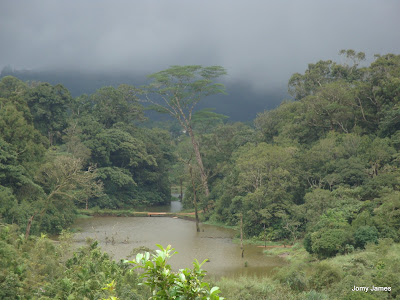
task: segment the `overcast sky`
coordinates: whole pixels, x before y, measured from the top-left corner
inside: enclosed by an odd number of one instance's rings
[[[400,0],[350,0],[332,1],[316,0],[312,1],[200,0],[118,1],[82,0],[68,1],[40,0],[32,1],[0,0],[0,68],[9,65],[19,68],[50,69],[77,69],[87,71],[128,71],[151,73],[175,64],[183,65],[187,64],[220,65],[226,68],[229,74],[228,80],[244,80],[257,89],[286,84],[291,74],[304,71],[308,63],[324,59],[339,59],[337,53],[342,49],[352,49],[365,52],[372,60],[373,53],[400,53]]]

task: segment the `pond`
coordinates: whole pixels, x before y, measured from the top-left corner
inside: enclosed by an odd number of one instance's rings
[[[240,245],[231,242],[235,234],[233,230],[211,225],[201,225],[201,232],[196,232],[195,222],[188,220],[166,217],[94,217],[78,219],[74,225],[80,231],[74,235],[75,246],[82,246],[89,237],[98,240],[102,249],[110,254],[117,260],[127,258],[133,249],[142,246],[156,249],[156,244],[160,244],[165,247],[170,244],[180,253],[174,255],[170,261],[171,266],[175,270],[188,267],[192,268],[192,263],[195,258],[202,262],[205,258],[210,260],[202,267],[212,276],[227,276],[231,277],[244,275],[253,276],[262,276],[271,274],[274,267],[283,266],[285,262],[284,258],[267,256],[263,254],[263,249],[253,245],[245,245],[244,258],[241,258]]]

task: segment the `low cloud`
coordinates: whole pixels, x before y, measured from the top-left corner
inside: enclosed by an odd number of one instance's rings
[[[228,69],[227,81],[241,80],[250,83],[255,90],[260,91],[286,83],[292,73],[304,71],[308,63],[323,59],[335,59],[340,49],[353,49],[366,52],[370,58],[376,53],[400,53],[400,34],[399,1],[316,1],[233,1],[229,0],[211,1],[121,1],[58,1],[46,0],[28,1],[3,1],[0,5],[0,68],[9,65],[19,68],[74,70],[108,72],[129,71],[148,74],[175,64],[221,65]]]

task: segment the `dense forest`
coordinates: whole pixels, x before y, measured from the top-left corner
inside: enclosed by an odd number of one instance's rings
[[[136,70],[129,72],[124,71],[118,72],[108,71],[98,72],[90,71],[42,70],[29,70],[19,69],[9,66],[5,66],[0,73],[0,78],[7,76],[13,76],[25,82],[47,82],[53,85],[61,83],[69,90],[72,97],[77,97],[83,94],[91,94],[100,88],[106,86],[118,87],[121,83],[136,86],[147,84],[146,77],[148,73]],[[220,94],[205,98],[199,103],[198,108],[201,109],[212,107],[216,112],[228,115],[230,120],[244,122],[252,122],[256,114],[262,110],[275,108],[288,95],[286,84],[284,81],[276,86],[270,87],[265,91],[261,92],[257,91],[246,82],[242,80],[229,78],[229,80],[222,79],[226,86],[227,95]],[[164,116],[152,114],[149,111],[144,113],[153,120],[160,119]]]
[[[365,55],[351,50],[342,50],[343,63],[328,60],[310,64],[304,74],[296,73],[289,79],[288,88],[293,100],[283,102],[276,109],[260,112],[252,125],[229,121],[228,117],[208,109],[196,110],[196,106],[205,97],[225,92],[224,86],[216,82],[225,72],[222,67],[176,66],[150,76],[149,86],[135,87],[123,84],[117,87],[102,87],[92,94],[73,98],[64,86],[38,82],[27,83],[9,75],[0,79],[0,251],[8,254],[0,257],[0,290],[20,291],[32,296],[45,283],[53,287],[43,292],[43,300],[57,296],[57,289],[73,293],[76,273],[73,269],[87,259],[94,264],[87,269],[108,274],[100,284],[105,284],[116,278],[136,288],[129,291],[118,286],[119,297],[128,299],[136,292],[139,299],[138,278],[99,252],[95,244],[76,253],[63,268],[56,256],[47,261],[48,275],[43,269],[35,284],[29,259],[22,252],[31,253],[31,263],[46,265],[41,254],[52,252],[54,246],[43,237],[44,233],[59,234],[73,223],[79,209],[133,209],[147,205],[168,204],[171,200],[171,186],[180,187],[186,192],[182,200],[185,207],[202,211],[201,220],[214,224],[237,226],[242,221],[246,239],[282,241],[286,244],[304,245],[307,255],[319,263],[336,256],[361,253],[366,248],[377,254],[368,261],[353,261],[350,286],[356,284],[354,280],[368,274],[371,285],[392,286],[390,298],[400,297],[400,283],[395,275],[400,273],[400,258],[393,254],[391,260],[383,256],[393,251],[400,239],[400,54],[377,55],[370,65],[365,65]],[[277,274],[278,291],[293,299],[326,299],[326,294],[319,292],[343,280],[344,275],[331,266],[319,264],[310,279],[302,272],[304,264]],[[143,112],[150,109],[169,114],[173,119],[163,122],[147,120]],[[220,282],[222,293],[234,290],[229,282]],[[15,295],[0,292],[0,296],[10,299]],[[88,299],[97,299],[98,294],[88,292]],[[63,278],[64,267],[73,275]],[[258,294],[259,299],[271,299],[263,294]]]
[[[158,129],[139,128],[136,123],[143,121],[143,108],[129,92],[129,87],[122,85],[117,88],[105,87],[88,96],[84,95],[74,99],[62,85],[51,86],[47,83],[39,83],[28,86],[14,77],[3,77],[0,84],[1,108],[1,189],[2,197],[1,214],[4,222],[17,224],[24,228],[30,220],[33,233],[47,232],[58,233],[69,226],[73,220],[76,207],[124,208],[149,203],[168,203],[170,199],[170,185],[168,177],[168,166],[172,160],[170,140],[168,132]]]
[[[207,169],[211,193],[209,197],[203,197],[202,207],[207,211],[207,218],[233,225],[238,223],[239,215],[243,214],[244,228],[247,236],[281,240],[286,239],[295,242],[298,238],[305,237],[307,250],[323,258],[346,252],[350,249],[364,247],[367,242],[388,237],[399,242],[399,192],[400,106],[400,56],[390,54],[378,57],[369,67],[360,67],[359,63],[364,59],[364,55],[350,50],[342,52],[349,62],[341,64],[330,61],[321,61],[310,65],[304,74],[294,74],[289,80],[289,90],[296,101],[283,102],[277,109],[260,113],[255,120],[253,128],[239,123],[223,124],[222,118],[219,125],[205,120],[197,125],[203,152],[204,163]],[[186,203],[191,204],[191,189],[187,188]]]

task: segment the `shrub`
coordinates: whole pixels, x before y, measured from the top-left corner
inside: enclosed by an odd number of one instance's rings
[[[66,261],[63,275],[56,280],[47,285],[45,295],[53,299],[103,299],[108,293],[102,288],[113,278],[116,282],[115,291],[121,299],[145,299],[140,287],[138,285],[139,282],[137,274],[130,272],[128,265],[116,262],[111,259],[108,254],[102,252],[96,241],[89,245],[81,248],[77,251],[73,253],[72,257]]]
[[[341,280],[341,276],[340,271],[333,266],[326,263],[321,263],[317,265],[315,269],[315,273],[311,276],[310,280],[310,284],[315,290],[319,291],[325,288],[328,288],[333,284],[340,281]]]
[[[311,235],[312,247],[312,251],[317,254],[319,258],[326,258],[334,256],[341,251],[343,251],[347,241],[348,241],[348,232],[343,229],[330,229],[326,230],[322,230],[315,232]]]
[[[279,275],[278,273],[279,282],[283,284],[287,284],[292,290],[299,291],[305,291],[307,288],[307,280],[306,275],[304,271],[298,270],[297,268],[295,269],[291,269],[288,271],[281,271]]]
[[[344,299],[345,300],[376,300],[377,298],[372,295],[368,293],[362,292],[349,292]]]
[[[207,261],[205,260],[200,264],[196,259],[193,264],[194,266],[193,270],[186,268],[187,269],[182,269],[177,273],[171,272],[171,266],[167,264],[169,258],[177,252],[170,253],[174,250],[170,245],[164,249],[161,245],[157,245],[161,250],[156,250],[156,254],[153,254],[151,260],[149,251],[143,254],[139,252],[136,256],[136,260],[128,262],[135,264],[135,269],[140,268],[144,270],[144,272],[141,276],[144,280],[144,284],[150,286],[153,296],[149,299],[158,299],[162,300],[173,299],[188,299],[186,300],[197,299],[222,300],[223,298],[218,296],[219,291],[219,287],[212,287],[211,290],[208,283],[203,281],[206,272],[200,268]]]
[[[371,226],[365,225],[367,226],[362,226],[358,228],[354,234],[355,243],[356,247],[358,247],[364,249],[366,244],[369,243],[373,243],[377,244],[378,240],[378,231],[376,227],[375,226]]]
[[[328,298],[328,296],[319,292],[312,290],[313,291],[305,292],[302,294],[300,295],[302,296],[301,299],[308,300],[327,300]]]
[[[305,250],[311,254],[313,253],[312,246],[312,244],[311,233],[308,233],[305,237],[303,242],[304,248],[307,249]]]

